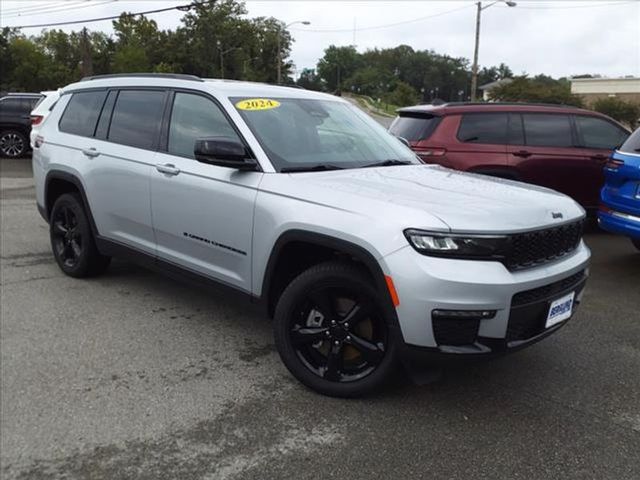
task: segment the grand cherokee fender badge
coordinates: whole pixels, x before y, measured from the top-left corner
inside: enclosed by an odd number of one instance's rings
[[[246,256],[247,254],[246,252],[227,245],[222,244],[206,238],[192,234],[187,232],[183,232],[183,236],[213,246],[228,250]]]

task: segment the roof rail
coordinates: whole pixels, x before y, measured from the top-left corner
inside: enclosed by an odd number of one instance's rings
[[[561,104],[546,103],[538,102],[449,102],[437,106],[447,107],[466,106],[521,106],[519,105],[538,106],[560,107],[565,108],[581,108],[573,105]]]
[[[155,78],[176,79],[203,82],[205,81],[199,77],[194,75],[166,73],[123,73],[121,74],[108,74],[91,76],[82,78],[81,81],[86,81],[103,79],[116,78]]]

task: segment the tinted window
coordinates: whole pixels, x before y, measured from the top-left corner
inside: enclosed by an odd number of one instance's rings
[[[401,137],[411,142],[416,142],[422,140],[428,139],[434,131],[440,120],[440,117],[430,115],[418,116],[407,116],[403,115],[396,118],[389,130],[394,136]]]
[[[124,90],[119,92],[114,108],[108,135],[108,140],[114,142],[147,149],[153,148],[161,122],[165,95],[164,91],[146,91]]]
[[[540,114],[523,114],[523,118],[526,144],[534,146],[573,147],[571,123],[568,115]]]
[[[6,98],[0,102],[0,110],[5,114],[17,114],[24,110],[22,103],[20,98]]]
[[[620,149],[620,151],[627,153],[640,154],[640,128],[638,128],[624,143]]]
[[[59,123],[59,127],[61,131],[77,135],[86,136],[93,136],[97,120],[107,93],[106,91],[92,91],[84,92],[74,93],[69,102],[63,114]]]
[[[495,144],[507,144],[506,138],[507,134],[508,114],[495,113],[493,114],[475,114],[463,115],[458,132],[458,139],[463,142],[470,143]]]
[[[586,116],[577,116],[576,120],[582,139],[582,145],[590,148],[613,149],[621,144],[627,137],[628,133],[609,122],[599,118]]]
[[[181,93],[176,93],[172,111],[168,142],[168,153],[194,158],[194,145],[197,138],[217,136],[225,136],[240,141],[238,136],[218,106],[212,101],[200,95]]]

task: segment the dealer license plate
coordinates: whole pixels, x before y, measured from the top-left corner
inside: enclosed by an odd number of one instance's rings
[[[552,302],[550,306],[545,327],[546,329],[571,317],[575,298],[575,292],[572,292]]]

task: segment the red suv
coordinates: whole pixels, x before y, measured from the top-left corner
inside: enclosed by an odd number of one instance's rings
[[[631,132],[607,116],[595,112],[572,107],[528,104],[486,103],[480,104],[450,103],[437,106],[425,105],[402,108],[390,128],[393,134],[408,140],[413,150],[427,163],[436,163],[450,168],[512,179],[548,187],[571,196],[588,210],[597,209],[599,202],[599,194],[604,182],[603,167],[613,149],[623,143]]]

